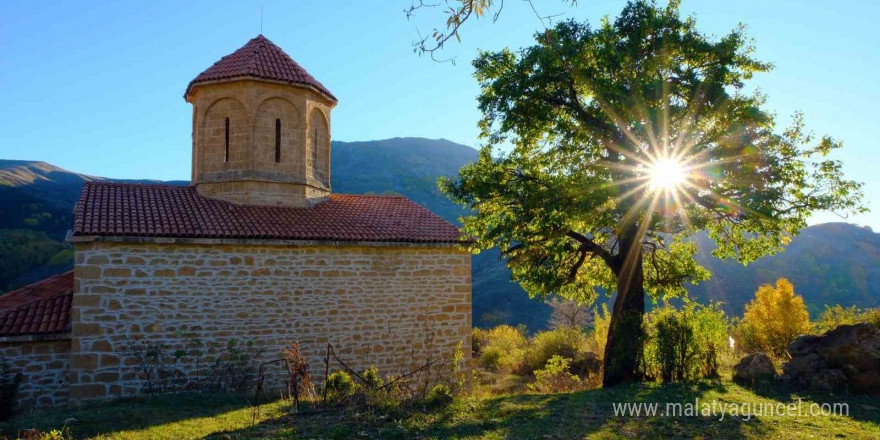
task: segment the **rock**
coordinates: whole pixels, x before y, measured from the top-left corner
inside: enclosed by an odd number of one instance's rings
[[[794,384],[829,391],[840,389],[847,389],[852,392],[874,393],[880,391],[880,330],[872,324],[857,324],[853,325],[842,325],[820,336],[810,335],[802,335],[795,339],[789,347],[790,360],[783,365],[783,371],[787,380]]]
[[[810,384],[811,388],[823,391],[834,391],[846,385],[847,381],[846,375],[840,369],[826,369],[819,372],[810,378]]]
[[[807,385],[815,373],[822,367],[824,367],[824,362],[814,353],[810,353],[805,356],[799,357],[794,357],[788,362],[784,363],[782,367],[783,373],[790,381],[796,382],[802,385]]]
[[[743,358],[734,368],[734,372],[733,381],[744,384],[753,384],[759,381],[773,379],[776,373],[775,368],[768,356],[764,353],[758,352],[749,355]]]
[[[794,358],[795,357],[805,356],[811,353],[816,345],[817,342],[822,339],[818,336],[814,335],[800,335],[791,343],[788,349],[790,356]]]

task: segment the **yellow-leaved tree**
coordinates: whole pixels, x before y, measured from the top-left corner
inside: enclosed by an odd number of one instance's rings
[[[788,357],[787,349],[791,342],[799,335],[809,333],[811,328],[807,309],[802,297],[795,294],[794,287],[791,282],[784,278],[779,278],[775,286],[768,284],[760,286],[756,293],[755,298],[746,305],[744,316],[737,329],[738,338],[740,347],[747,352],[762,351],[777,357]]]

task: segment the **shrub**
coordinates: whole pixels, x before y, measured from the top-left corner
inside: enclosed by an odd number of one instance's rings
[[[553,355],[547,362],[544,369],[534,370],[535,380],[527,386],[532,391],[543,393],[555,393],[572,391],[580,388],[582,384],[578,377],[569,372],[571,365],[571,359],[557,355]]]
[[[140,341],[136,342],[128,340],[124,350],[125,355],[135,361],[138,368],[138,377],[143,381],[148,394],[173,392],[181,387],[181,383],[185,382],[184,373],[179,367],[180,360],[185,354],[178,351],[173,352],[165,345],[161,343],[148,341]]]
[[[24,440],[72,440],[73,438],[69,429],[65,428],[63,431],[61,430],[39,431],[35,429],[23,431],[21,439]]]
[[[652,322],[654,329],[653,335],[654,345],[654,355],[661,378],[664,382],[680,380],[686,380],[695,376],[696,364],[695,360],[696,354],[696,344],[694,330],[685,313],[680,313],[671,307],[665,307],[655,312]]]
[[[717,377],[719,372],[719,360],[722,354],[730,352],[729,339],[730,323],[724,313],[716,303],[712,303],[708,306],[693,305],[692,313],[698,350],[697,357],[701,372],[704,377]]]
[[[595,311],[594,309],[593,328],[590,334],[592,348],[598,356],[600,360],[604,358],[604,354],[611,318],[611,314],[608,310],[607,305],[603,303],[601,307],[601,313],[598,307]]]
[[[873,309],[868,309],[863,312],[860,316],[860,321],[872,324],[880,330],[880,308],[871,308]]]
[[[208,377],[213,379],[215,390],[241,392],[247,391],[256,376],[257,368],[257,361],[263,354],[265,349],[256,347],[252,339],[241,344],[235,339],[231,339],[226,343],[225,352],[219,355],[209,369]],[[219,344],[213,344],[216,350]]]
[[[128,339],[124,349],[125,356],[137,366],[139,379],[143,379],[146,393],[167,393],[198,390],[224,392],[244,392],[250,387],[256,376],[258,361],[265,350],[256,346],[252,340],[242,344],[232,338],[224,345],[214,342],[207,346],[199,338],[190,337],[185,349],[172,350],[167,344],[145,340],[136,340]],[[201,368],[204,355],[209,352],[217,355],[204,373]],[[195,369],[185,369],[181,365],[184,360],[191,361]]]
[[[453,399],[452,391],[448,385],[444,384],[437,384],[430,389],[425,399],[425,403],[428,407],[437,408],[445,407],[452,403]]]
[[[825,308],[815,325],[817,333],[823,333],[845,324],[853,324],[858,322],[861,311],[855,306],[845,308],[839,305],[834,305],[832,308],[825,304]]]
[[[676,381],[694,379],[700,377],[717,377],[720,353],[726,350],[728,323],[722,311],[714,304],[705,307],[688,301],[680,311],[668,305],[651,312],[645,322],[648,337],[643,358],[643,369],[646,376],[660,378],[664,381]]]
[[[820,334],[833,329],[841,325],[861,323],[871,323],[880,328],[880,308],[868,309],[862,310],[854,306],[847,308],[837,305],[830,307],[826,305],[824,310],[815,326],[815,330]]]
[[[328,376],[324,382],[324,392],[328,400],[328,401],[335,402],[345,399],[353,395],[356,390],[356,384],[350,375],[344,371],[335,371]]]
[[[378,370],[375,365],[371,365],[370,367],[363,371],[362,376],[367,387],[373,389],[381,387],[384,385],[384,381],[380,376]]]
[[[781,278],[776,283],[775,287],[771,285],[762,285],[757,291],[754,299],[747,304],[743,318],[737,328],[737,337],[740,348],[747,353],[761,351],[781,358],[787,356],[787,348],[796,337],[810,332],[809,315],[802,297],[795,294],[793,286],[788,280]]]
[[[473,327],[471,332],[472,352],[475,358],[479,358],[479,355],[488,338],[488,331],[478,327]]]
[[[508,373],[516,371],[520,368],[523,362],[527,340],[522,331],[507,325],[501,325],[481,333],[479,362],[482,367],[492,371]]]
[[[585,356],[589,351],[590,342],[586,335],[580,329],[566,328],[556,329],[537,333],[530,341],[526,354],[526,366],[529,372],[543,368],[553,356],[559,356],[573,360],[578,360]]]

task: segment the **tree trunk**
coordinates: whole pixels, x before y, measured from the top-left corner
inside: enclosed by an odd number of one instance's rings
[[[608,387],[638,380],[638,364],[643,352],[644,334],[643,336],[642,322],[645,311],[645,298],[642,254],[640,240],[623,240],[621,242],[621,249],[631,249],[626,253],[621,253],[622,259],[618,273],[617,294],[614,304],[605,348],[603,386]],[[634,247],[633,242],[637,243]]]

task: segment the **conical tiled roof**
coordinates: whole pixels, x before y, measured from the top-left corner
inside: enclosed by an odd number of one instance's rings
[[[256,78],[286,82],[291,84],[309,86],[324,94],[333,101],[337,100],[334,95],[297,63],[279,47],[262,35],[258,36],[233,53],[222,58],[191,81],[187,87],[184,98],[188,95],[194,85],[203,82],[245,77]]]

